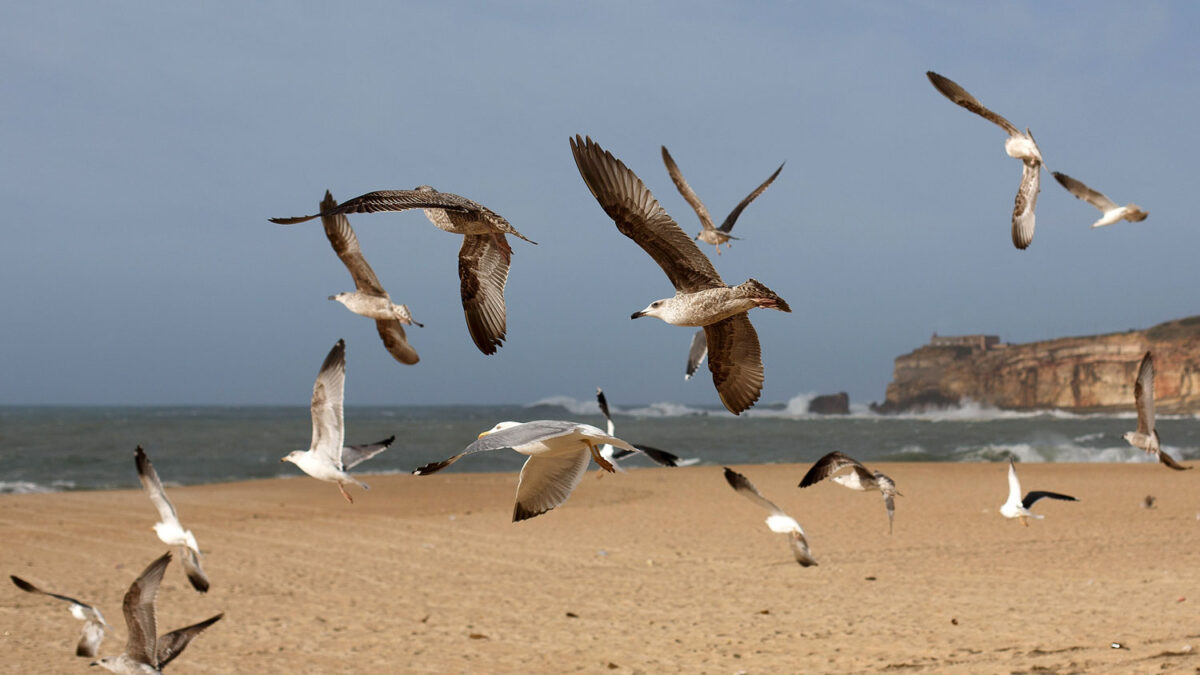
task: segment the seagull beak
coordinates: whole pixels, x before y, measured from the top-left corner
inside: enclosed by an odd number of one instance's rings
[[[480,433],[477,437],[477,439],[481,439],[486,436],[490,434],[491,432],[490,430]]]
[[[281,464],[282,463],[287,462],[289,461],[287,457],[284,457],[280,459]]]
[[[644,311],[639,311],[637,312],[636,312],[631,315],[631,319],[635,319],[646,315]]]

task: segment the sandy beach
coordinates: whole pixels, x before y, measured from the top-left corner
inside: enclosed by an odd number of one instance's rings
[[[727,487],[717,466],[637,470],[598,479],[593,471],[563,507],[523,523],[510,523],[517,475],[450,472],[427,477],[367,476],[372,489],[346,504],[333,485],[299,478],[168,489],[184,522],[199,538],[213,589],[204,597],[191,590],[177,561],[168,570],[158,598],[160,634],[225,611],[225,618],[195,640],[169,670],[174,673],[293,672],[936,672],[1192,672],[1199,668],[1200,628],[1200,476],[1146,464],[1025,464],[1018,467],[1024,487],[1075,494],[1080,503],[1043,500],[1033,508],[1047,517],[1027,528],[996,513],[1008,493],[1003,463],[879,464],[901,489],[892,537],[878,493],[857,493],[827,482],[802,491],[796,486],[808,465],[735,466],[802,523],[819,565],[805,570],[794,563],[784,537],[767,531],[762,511]],[[119,654],[125,639],[120,598],[139,571],[165,549],[152,533],[154,511],[140,490],[0,496],[0,570],[99,605],[115,628],[100,654]],[[0,599],[0,671],[86,672],[87,660],[72,656],[80,625],[54,600],[21,592],[6,581]],[[1147,494],[1157,497],[1155,508],[1142,506]]]

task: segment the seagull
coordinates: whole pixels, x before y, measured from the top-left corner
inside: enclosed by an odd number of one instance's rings
[[[725,467],[724,472],[725,479],[733,489],[753,502],[766,509],[770,514],[765,521],[768,527],[772,532],[788,534],[790,538],[789,543],[797,563],[805,567],[818,565],[816,561],[811,555],[804,532],[800,525],[772,502],[764,497],[744,475]]]
[[[76,648],[75,656],[84,657],[95,657],[106,631],[111,629],[99,609],[70,597],[42,590],[32,584],[14,575],[9,577],[17,587],[26,592],[46,595],[70,603],[69,609],[73,617],[84,622],[79,643]]]
[[[633,240],[660,265],[676,289],[675,296],[654,302],[630,317],[655,316],[672,325],[704,327],[709,351],[709,366],[715,386],[725,407],[736,415],[747,409],[760,397],[764,377],[758,339],[747,313],[750,308],[760,307],[790,312],[789,304],[754,278],[732,288],[723,282],[709,260],[663,209],[638,177],[619,160],[591,140],[576,135],[570,143],[578,169],[593,195],[621,232]]]
[[[201,566],[199,547],[192,532],[183,528],[173,505],[167,497],[162,484],[150,460],[139,445],[135,452],[135,463],[139,477],[144,489],[158,512],[160,520],[153,527],[159,539],[169,546],[177,546],[188,580],[194,589],[201,593],[207,592],[209,588],[209,581]]]
[[[889,520],[889,534],[891,534],[894,514],[894,496],[903,496],[896,488],[894,481],[880,471],[872,472],[856,460],[838,451],[833,451],[820,458],[805,475],[799,484],[801,488],[810,486],[828,477],[833,481],[850,489],[862,491],[878,490],[882,494]],[[841,475],[832,475],[848,466],[853,469],[850,473]]]
[[[1056,180],[1075,197],[1090,204],[1102,212],[1102,217],[1092,224],[1093,228],[1109,225],[1124,219],[1133,222],[1139,222],[1146,219],[1148,213],[1132,202],[1121,207],[1103,194],[1090,188],[1081,182],[1063,173],[1057,171],[1052,173]]]
[[[429,475],[449,466],[465,456],[478,452],[509,448],[529,457],[521,469],[513,515],[513,523],[545,513],[563,503],[580,482],[588,466],[590,457],[606,471],[614,472],[613,464],[600,455],[598,444],[608,443],[635,453],[636,447],[593,426],[569,421],[539,420],[523,423],[505,421],[484,432],[461,452],[443,461],[425,465],[413,471],[414,475]]]
[[[469,331],[477,347],[486,355],[494,354],[505,338],[506,316],[504,293],[512,252],[505,235],[511,234],[531,243],[537,244],[523,236],[498,214],[471,200],[452,193],[439,192],[426,184],[411,190],[389,190],[367,193],[318,214],[288,218],[270,218],[271,222],[282,224],[297,224],[320,216],[327,217],[338,214],[409,210],[422,207],[427,218],[438,228],[451,233],[464,235],[464,241],[459,253],[459,269],[461,298]]]
[[[636,448],[659,465],[669,467],[675,467],[679,465],[679,457],[672,453],[645,445],[635,445]],[[616,449],[610,444],[605,443],[600,449],[600,455],[611,463],[616,470],[623,471],[617,461],[634,453],[624,449]],[[607,434],[611,436],[615,435],[615,426],[610,414],[605,394],[601,388],[597,387],[597,399],[599,407],[607,422]]]
[[[1172,469],[1179,470],[1192,469],[1178,463],[1161,448],[1159,435],[1155,427],[1154,388],[1154,366],[1151,352],[1147,351],[1140,364],[1134,386],[1135,405],[1137,410],[1137,430],[1123,434],[1123,438],[1131,445],[1157,457],[1158,461]]]
[[[347,474],[347,470],[383,451],[394,441],[394,436],[372,445],[343,447],[344,431],[343,404],[345,372],[345,349],[344,340],[339,340],[330,351],[322,365],[315,382],[311,404],[311,413],[313,430],[310,449],[306,451],[294,450],[279,461],[293,463],[307,474],[317,479],[336,483],[342,495],[348,502],[353,503],[353,499],[344,489],[344,483],[354,483],[365,490],[369,488],[366,484]]]
[[[414,321],[407,305],[394,304],[373,270],[362,254],[359,242],[346,216],[341,213],[321,216],[324,231],[335,252],[354,279],[356,291],[339,293],[328,298],[341,303],[354,313],[374,319],[380,337],[389,353],[399,362],[410,365],[417,363],[420,357],[407,340],[403,325],[423,325]],[[322,213],[334,210],[338,204],[328,190],[320,206]]]
[[[661,147],[663,161],[672,180],[683,197],[695,211],[701,222],[703,228],[695,238],[705,243],[715,245],[717,254],[720,255],[720,245],[725,244],[730,247],[729,241],[739,239],[729,234],[737,219],[745,208],[768,188],[782,170],[783,164],[768,178],[738,204],[728,215],[720,227],[715,227],[706,207],[689,185],[665,146]]]
[[[1022,178],[1015,200],[1012,218],[1012,238],[1015,248],[1024,249],[1030,245],[1034,234],[1036,201],[1040,186],[1040,172],[1043,162],[1041,153],[1029,129],[1022,132],[1004,117],[997,114],[984,106],[963,88],[951,80],[931,71],[927,71],[927,76],[935,88],[954,103],[996,124],[1005,130],[1009,136],[1005,143],[1005,151],[1010,157],[1021,159],[1023,163]]]
[[[1043,515],[1033,513],[1028,510],[1034,503],[1043,498],[1049,498],[1068,501],[1079,501],[1074,497],[1054,492],[1040,491],[1031,491],[1021,498],[1021,488],[1013,460],[1010,458],[1008,474],[1009,492],[1008,499],[1000,508],[1001,515],[1007,518],[1019,518],[1022,525],[1028,526],[1028,518],[1044,519]]]
[[[165,570],[172,556],[168,552],[150,564],[131,585],[124,598],[123,608],[128,634],[125,650],[120,656],[102,658],[90,664],[123,675],[159,674],[173,660],[177,657],[198,634],[222,618],[223,613],[203,621],[157,637],[155,598]]]
[[[688,354],[687,363],[685,373],[685,381],[690,379],[707,356],[708,351],[706,335],[704,329],[699,329],[693,336]]]

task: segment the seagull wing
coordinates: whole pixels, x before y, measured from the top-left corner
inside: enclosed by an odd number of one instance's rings
[[[201,593],[205,593],[209,590],[210,584],[209,580],[202,567],[199,556],[196,552],[185,546],[180,546],[178,550],[180,556],[180,560],[184,568],[187,577],[190,583],[195,590]]]
[[[1194,467],[1189,466],[1184,466],[1178,463],[1167,453],[1161,449],[1161,444],[1160,442],[1158,451],[1156,454],[1160,462],[1170,468],[1176,470],[1187,470]],[[1157,441],[1157,431],[1155,431],[1155,436]]]
[[[336,254],[346,267],[354,280],[357,290],[376,296],[388,297],[377,276],[361,252],[359,242],[346,216],[340,213],[329,215],[322,215],[321,219],[325,233]],[[327,191],[320,207],[323,214],[331,211],[337,207],[337,202],[333,198],[331,193]]]
[[[729,233],[743,210],[767,189],[779,174],[783,167],[783,163],[774,173],[739,203],[728,215],[722,224],[718,229],[725,233]]]
[[[572,433],[578,425],[572,422],[552,420],[543,420],[521,424],[484,435],[469,445],[461,452],[445,460],[425,465],[412,472],[417,475],[427,475],[440,470],[456,462],[463,457],[473,453],[509,448],[534,442],[547,440]]]
[[[45,595],[82,607],[87,611],[92,613],[96,612],[93,607],[76,599],[63,595],[43,590],[31,583],[21,578],[10,574],[10,578],[17,587],[24,591],[32,593]]]
[[[1032,241],[1035,227],[1035,212],[1038,193],[1040,189],[1040,182],[1041,162],[1023,160],[1022,177],[1021,182],[1014,201],[1014,207],[1012,217],[1012,239],[1015,247],[1019,249],[1026,249]]]
[[[1134,387],[1135,404],[1137,411],[1137,432],[1141,434],[1150,435],[1155,433],[1154,373],[1152,353],[1147,351],[1140,364]]]
[[[143,487],[159,514],[160,521],[165,524],[175,526],[181,530],[183,529],[173,505],[167,497],[161,482],[151,462],[140,445],[135,449],[135,463],[139,477]]]
[[[674,454],[654,447],[637,444],[634,444],[636,448],[652,460],[661,466],[672,467],[678,466],[679,457]],[[632,454],[627,451],[622,451],[622,456],[627,453]]]
[[[395,319],[376,319],[377,331],[386,349],[398,361],[408,365],[412,365],[420,361],[417,353],[407,340],[405,331],[401,322]]]
[[[706,335],[704,329],[699,329],[693,335],[688,354],[687,363],[685,373],[685,380],[690,379],[707,356],[708,348]]]
[[[853,466],[861,477],[865,476],[870,482],[874,482],[874,476],[859,462],[839,451],[835,451],[827,454],[817,460],[802,479],[798,486],[802,488],[810,486],[834,474],[847,466]]]
[[[984,106],[963,88],[953,81],[932,71],[927,71],[927,76],[935,88],[954,103],[998,125],[1010,135],[1019,135],[1019,130],[1009,121]]]
[[[661,150],[664,163],[671,178],[680,193],[696,213],[704,229],[709,230],[715,229],[713,221],[707,209],[698,196],[690,186],[682,174],[666,147],[662,145]]]
[[[802,566],[806,567],[818,565],[817,561],[812,557],[806,538],[802,532],[796,531],[789,532],[789,544],[796,561]]]
[[[735,414],[739,414],[751,406],[760,397],[764,376],[758,337],[745,311],[704,327],[708,349],[708,361],[714,384],[724,405]]]
[[[488,355],[493,354],[503,342],[506,330],[506,313],[504,293],[512,252],[504,234],[492,233],[483,235],[465,235],[459,255],[459,273],[461,285],[461,298],[468,328],[474,342],[481,352]]]
[[[89,619],[85,621],[81,634],[80,640],[77,645],[75,655],[81,657],[93,657],[97,656],[100,646],[105,636],[105,625],[97,620]]]
[[[368,193],[352,199],[321,213],[307,216],[280,218],[269,218],[271,222],[288,225],[300,223],[322,216],[351,213],[368,213],[401,211],[418,208],[435,208],[463,212],[469,212],[471,202],[457,195],[433,191],[411,190],[385,190]]]
[[[1048,498],[1069,501],[1079,501],[1074,497],[1054,492],[1042,491],[1030,491],[1020,503],[1028,510],[1034,503],[1043,498]]]
[[[689,292],[725,286],[709,260],[658,203],[640,179],[620,161],[589,138],[585,140],[577,135],[570,143],[578,169],[593,195],[621,232],[632,239],[658,263],[678,291]]]
[[[1081,182],[1061,172],[1051,172],[1056,180],[1075,197],[1088,203],[1103,212],[1118,208],[1119,205],[1101,193],[1090,188]]]
[[[526,461],[521,471],[513,514],[513,523],[533,517],[552,509],[566,501],[573,489],[578,485],[585,473],[591,457],[590,451],[585,448],[575,452],[563,455],[540,455],[530,456]]]
[[[311,403],[312,431],[312,441],[310,450],[323,456],[335,467],[342,469],[341,453],[344,435],[343,403],[345,371],[345,349],[344,340],[339,340],[328,354],[322,365],[315,382]]]
[[[173,631],[162,636],[158,639],[157,650],[157,666],[160,671],[170,662],[177,657],[196,636],[205,629],[223,618],[223,612],[204,621]]]
[[[1021,503],[1021,486],[1015,468],[1014,462],[1010,459],[1008,475],[1009,494],[1005,505],[1015,505]]]
[[[892,534],[893,530],[894,510],[895,510],[894,497],[890,494],[884,493],[883,497],[889,521],[889,534]]]
[[[597,399],[598,405],[607,423],[607,433],[612,436],[615,432],[615,426],[611,417],[606,397],[602,389],[598,387],[597,390]]]
[[[372,444],[349,446],[343,447],[341,455],[344,470],[348,470],[380,453],[388,448],[395,441],[395,434],[388,438]]]
[[[134,661],[157,667],[155,598],[165,570],[171,559],[171,553],[166,553],[151,563],[133,583],[124,597],[123,608],[128,634],[125,654]]]
[[[724,476],[729,485],[737,492],[756,504],[768,511],[771,515],[789,517],[786,513],[775,504],[763,496],[753,484],[743,475],[725,466]]]

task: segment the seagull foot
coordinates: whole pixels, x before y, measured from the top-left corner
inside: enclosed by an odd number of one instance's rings
[[[612,464],[601,456],[598,449],[596,447],[590,440],[585,440],[593,458],[601,468],[610,473],[614,473],[615,470]]]
[[[338,488],[342,495],[349,503],[353,504],[354,502],[352,497],[345,491],[344,487],[341,483],[337,483]]]

